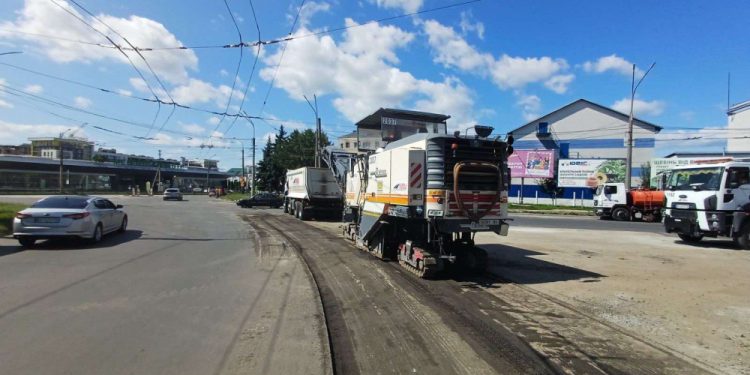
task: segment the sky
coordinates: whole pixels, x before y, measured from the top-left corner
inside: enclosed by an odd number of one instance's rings
[[[239,167],[242,147],[250,164],[250,138],[257,136],[257,159],[264,144],[282,125],[288,130],[312,128],[316,117],[306,98],[317,102],[324,129],[332,139],[354,130],[354,123],[383,106],[448,114],[450,129],[462,129],[479,123],[492,126],[502,134],[580,98],[628,112],[633,63],[639,79],[652,63],[657,63],[639,86],[634,104],[636,116],[665,128],[657,137],[657,157],[676,151],[722,151],[727,136],[739,136],[726,130],[728,73],[731,77],[731,103],[750,100],[750,44],[746,43],[750,5],[742,1],[590,1],[340,0],[204,0],[3,0],[0,4],[0,144],[18,144],[33,136],[57,136],[62,131],[94,140],[98,147],[115,148],[120,152],[154,156],[220,159],[220,168]],[[240,112],[263,118],[251,121],[231,116]],[[248,43],[246,48],[221,48],[242,42]],[[262,47],[250,45],[263,40]]]

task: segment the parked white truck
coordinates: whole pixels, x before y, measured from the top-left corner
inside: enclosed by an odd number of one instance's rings
[[[750,249],[750,160],[724,160],[678,167],[671,171],[665,195],[667,202],[664,221],[665,228],[668,233],[676,233],[684,242],[698,242],[704,237],[731,237],[739,248]]]
[[[302,220],[327,216],[341,215],[343,208],[343,197],[341,189],[331,170],[324,168],[303,167],[298,169],[287,171],[285,187],[284,212],[291,214]]]

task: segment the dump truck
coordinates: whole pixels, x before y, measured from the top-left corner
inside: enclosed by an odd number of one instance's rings
[[[624,183],[606,183],[598,186],[594,196],[594,213],[601,218],[610,218],[619,221],[629,221],[635,219],[652,222],[661,222],[664,205],[665,196],[663,191],[647,189],[626,189]]]
[[[705,237],[731,237],[739,248],[750,249],[750,159],[728,159],[696,163],[692,165],[676,167],[671,172],[667,185],[664,225],[666,232],[678,234],[679,238],[688,243],[697,243]]]
[[[304,167],[287,171],[286,176],[284,200],[283,208],[285,213],[291,214],[301,220],[306,220],[323,217],[340,216],[343,208],[343,197],[341,189],[331,170],[324,168]]]

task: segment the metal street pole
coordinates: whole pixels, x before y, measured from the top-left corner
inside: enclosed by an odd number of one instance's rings
[[[63,141],[63,137],[65,132],[61,132],[60,135],[58,142],[59,142],[59,149],[58,151],[59,155],[59,193],[62,194],[63,192]]]
[[[320,152],[319,148],[320,142],[320,120],[317,103],[317,98],[314,93],[314,99],[315,105],[312,104],[307,97],[303,95],[303,96],[313,111],[315,115],[316,121],[315,144],[315,148],[314,165],[316,168],[320,168]]]
[[[241,153],[242,157],[241,166],[242,171],[241,176],[240,183],[242,183],[243,179],[246,179],[245,161],[244,148],[244,142],[240,141],[242,148]],[[244,194],[245,189],[245,185],[241,185],[241,190]]]
[[[626,180],[625,184],[627,189],[631,189],[632,177],[632,164],[633,142],[633,131],[634,109],[634,100],[637,89],[645,78],[648,73],[652,70],[655,65],[655,61],[639,80],[636,84],[635,80],[636,64],[632,64],[631,96],[628,126],[628,139],[627,148],[626,171]]]
[[[255,177],[256,177],[255,173],[256,169],[255,157],[256,149],[255,151],[256,145],[256,129],[254,123],[250,117],[247,113],[243,111],[242,113],[245,117],[244,118],[249,122],[252,127],[253,131],[252,142],[252,176],[251,195],[255,195],[256,190],[255,183],[256,182]]]

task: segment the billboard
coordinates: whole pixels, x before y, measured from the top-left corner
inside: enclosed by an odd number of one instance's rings
[[[554,177],[555,155],[555,150],[516,150],[508,157],[508,163],[511,173],[511,178],[549,178]]]
[[[558,187],[573,187],[596,188],[597,186],[608,182],[615,183],[619,182],[624,183],[626,172],[625,160],[619,159],[560,159],[558,169]]]

